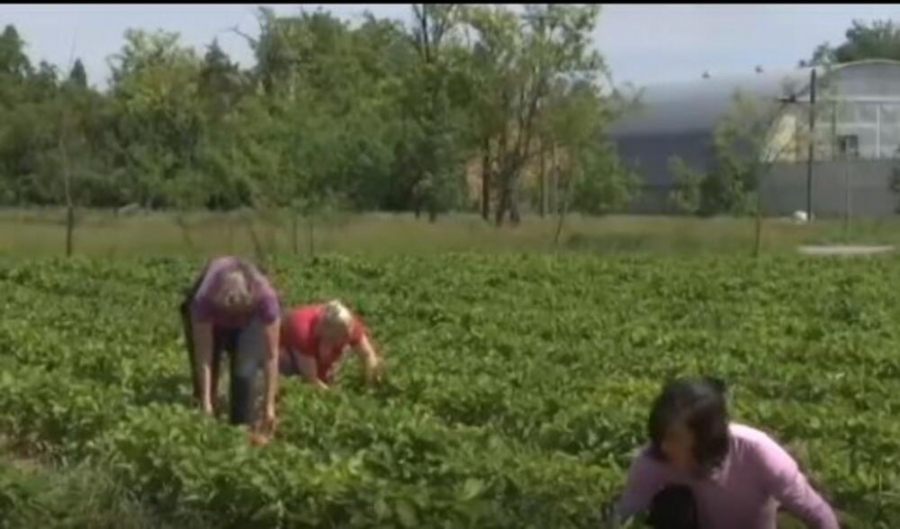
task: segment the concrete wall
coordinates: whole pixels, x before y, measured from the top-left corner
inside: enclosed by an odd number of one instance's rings
[[[645,185],[656,187],[671,187],[675,182],[675,176],[670,170],[669,164],[672,157],[678,157],[690,167],[699,171],[704,171],[709,161],[712,137],[708,131],[699,131],[681,134],[665,134],[641,136],[628,136],[616,138],[616,145],[618,154],[623,163],[637,172]]]
[[[900,168],[900,160],[856,160],[849,163],[849,208],[852,217],[881,217],[898,215],[897,211],[900,206],[900,196],[889,189],[894,167]],[[785,163],[772,166],[770,173],[762,180],[762,195],[763,213],[767,216],[789,216],[798,210],[805,211],[807,206],[807,167],[805,163]],[[843,217],[847,210],[847,165],[842,161],[814,162],[813,177],[813,214],[818,218]],[[644,186],[628,209],[632,214],[669,215],[683,214],[668,199],[675,187],[663,184]]]
[[[900,167],[900,161],[886,160],[858,160],[849,162],[849,206],[852,217],[879,217],[896,215],[900,199],[900,195],[891,192],[889,187],[894,166]],[[762,184],[763,213],[768,216],[786,216],[798,210],[807,210],[807,167],[805,163],[775,165],[768,176],[764,177]],[[814,162],[812,184],[813,214],[818,217],[841,217],[847,212],[847,164],[843,161]]]

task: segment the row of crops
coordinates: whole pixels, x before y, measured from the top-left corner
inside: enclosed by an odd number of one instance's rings
[[[322,394],[292,380],[282,383],[279,436],[267,447],[250,447],[246,435],[222,422],[202,418],[190,405],[187,369],[176,304],[199,264],[188,260],[5,260],[0,265],[0,433],[65,465],[86,461],[101,463],[127,488],[163,512],[203,517],[216,527],[419,527],[540,528],[597,527],[602,507],[616,497],[634,449],[642,443],[648,406],[666,377],[698,373],[714,374],[729,381],[736,419],[768,429],[789,446],[842,513],[847,528],[900,528],[900,265],[896,260],[826,261],[785,258],[616,258],[459,255],[355,259],[333,256],[310,261],[277,260],[274,279],[289,305],[340,296],[365,317],[388,360],[388,379],[381,387],[367,389],[358,382],[358,365],[350,360],[340,372],[338,390]]]

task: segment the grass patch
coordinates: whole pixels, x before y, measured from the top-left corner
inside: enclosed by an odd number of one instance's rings
[[[155,512],[153,508],[135,498],[102,468],[85,463],[72,466],[66,466],[4,450],[0,455],[0,529],[31,529],[35,528],[60,529],[174,529],[178,527],[191,527],[201,529],[208,526],[199,519],[178,519]]]
[[[457,214],[441,217],[434,223],[405,214],[380,213],[343,215],[311,221],[277,214],[255,215],[199,212],[182,214],[159,212],[121,217],[105,211],[80,211],[75,235],[74,250],[79,255],[109,258],[143,256],[181,255],[204,256],[226,253],[253,255],[258,246],[271,253],[292,253],[298,256],[325,253],[360,254],[423,254],[468,251],[490,253],[567,251],[601,253],[685,254],[705,253],[750,254],[754,250],[755,232],[754,219],[633,216],[586,217],[574,215],[567,219],[560,238],[560,249],[553,245],[557,219],[526,217],[519,226],[498,228],[472,214]],[[783,219],[766,219],[763,225],[761,250],[765,253],[794,253],[798,245],[847,243],[864,244],[900,244],[900,223],[894,219],[856,220],[847,227],[842,220],[823,220],[802,226]],[[41,256],[62,255],[65,247],[65,213],[60,210],[9,210],[0,212],[0,253],[18,256]]]

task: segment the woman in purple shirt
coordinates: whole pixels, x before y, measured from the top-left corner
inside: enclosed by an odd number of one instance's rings
[[[181,313],[193,376],[194,396],[200,403],[204,412],[211,415],[217,391],[218,369],[223,351],[230,354],[230,417],[232,423],[253,426],[255,422],[255,405],[257,395],[255,381],[259,369],[264,369],[266,385],[263,427],[270,430],[274,425],[277,385],[280,319],[280,308],[277,295],[267,279],[255,266],[241,259],[229,256],[212,259],[195,282],[181,305]]]
[[[653,405],[649,421],[650,444],[641,451],[631,466],[623,495],[615,506],[613,515],[614,525],[646,511],[651,528],[661,529],[775,529],[779,504],[789,513],[803,521],[810,529],[839,529],[833,510],[811,486],[793,458],[768,435],[751,427],[729,422],[724,386],[719,380],[675,380],[666,386]]]

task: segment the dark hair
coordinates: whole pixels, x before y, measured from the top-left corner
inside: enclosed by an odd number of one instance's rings
[[[651,454],[659,460],[665,459],[661,446],[668,430],[675,421],[682,421],[693,436],[693,455],[702,472],[706,473],[718,467],[726,458],[729,448],[729,417],[725,398],[726,388],[724,382],[711,378],[680,379],[669,382],[655,400],[649,417],[648,428],[651,445]]]

